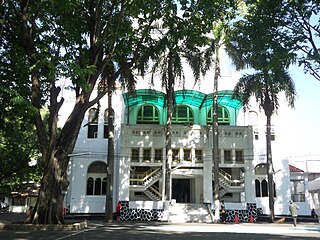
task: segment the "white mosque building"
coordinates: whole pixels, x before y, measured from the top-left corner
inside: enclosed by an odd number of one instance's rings
[[[115,143],[113,200],[115,204],[120,201],[122,205],[121,220],[153,220],[210,221],[209,204],[214,202],[213,196],[212,119],[211,115],[212,107],[213,72],[195,84],[191,74],[187,72],[185,89],[177,84],[175,91],[175,108],[172,127],[172,164],[171,169],[172,201],[166,202],[164,198],[165,184],[165,137],[166,109],[165,93],[158,81],[154,86],[150,86],[148,77],[138,79],[134,96],[125,90],[120,88],[114,93],[112,103],[114,111]],[[251,109],[244,112],[241,102],[232,98],[232,90],[240,75],[232,70],[226,58],[222,60],[222,73],[219,82],[218,104],[219,156],[220,160],[219,169],[220,199],[225,201],[228,220],[233,221],[236,214],[240,221],[248,221],[251,215],[255,220],[258,214],[269,214],[267,181],[265,129],[266,122],[264,114],[253,104]],[[107,176],[107,130],[108,126],[107,115],[107,97],[100,102],[99,119],[92,121],[97,109],[93,108],[88,111],[71,158],[69,169],[70,186],[65,197],[65,204],[70,213],[105,213],[105,187]],[[283,159],[278,141],[282,137],[277,134],[277,119],[282,116],[275,115],[273,119],[272,138],[272,151],[274,167],[275,215],[289,215],[288,203],[291,198],[299,205],[299,215],[309,215],[312,208],[319,208],[320,185],[316,181],[320,174],[306,172],[295,166],[289,164],[289,160]]]

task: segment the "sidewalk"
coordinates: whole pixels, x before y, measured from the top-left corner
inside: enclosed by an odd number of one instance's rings
[[[192,229],[192,231],[201,231],[203,230],[208,231],[208,229],[213,232],[222,230],[226,232],[244,232],[248,233],[259,232],[268,232],[281,231],[286,232],[294,230],[296,232],[300,231],[317,232],[320,234],[320,224],[315,220],[313,221],[309,218],[298,220],[297,228],[293,226],[291,218],[286,218],[285,223],[269,223],[267,218],[254,223],[240,222],[237,224],[233,222],[227,222],[226,224],[206,223],[174,223],[148,222],[126,221],[113,222],[114,225],[135,225],[136,223],[148,226],[155,229],[158,227],[169,231],[187,231]],[[65,217],[66,225],[71,225],[79,223],[87,222],[91,224],[107,225],[108,223],[104,222],[104,214],[70,214]],[[24,222],[26,215],[22,213],[0,213],[0,229],[3,229],[3,226],[13,225],[20,228],[26,225],[30,226],[31,224],[24,224]],[[71,230],[78,230],[89,226],[85,225],[78,229],[68,229]],[[197,226],[197,228],[192,228],[192,226]],[[50,230],[56,230],[51,228]],[[39,230],[38,228],[33,230]]]
[[[68,222],[94,221],[99,221],[104,222],[104,214],[68,214],[65,216],[65,220],[68,224]],[[0,223],[4,224],[5,223],[23,223],[26,218],[26,214],[24,213],[1,213],[0,216]],[[298,223],[301,224],[309,223],[312,224],[320,224],[318,223],[318,219],[305,216],[299,216],[298,219]],[[269,217],[265,215],[263,215],[258,217],[258,221],[254,224],[263,224],[261,223],[268,224],[269,222]],[[285,221],[284,224],[291,224],[292,222],[292,218],[287,216],[277,216],[277,220],[279,218],[285,217]],[[239,222],[239,224],[245,224],[248,222]],[[228,224],[232,224],[232,222],[228,222]]]
[[[32,231],[45,230],[54,231],[58,230],[63,231],[74,231],[83,229],[87,227],[88,227],[87,222],[86,220],[74,219],[71,220],[65,219],[65,224],[62,225],[56,224],[41,225],[25,224],[24,222],[26,218],[26,214],[24,213],[1,213],[0,216],[0,230],[28,230]]]

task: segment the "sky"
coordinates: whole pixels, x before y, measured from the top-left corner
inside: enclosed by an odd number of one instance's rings
[[[299,166],[305,170],[306,166],[305,161],[308,161],[309,168],[316,162],[313,160],[318,160],[317,166],[320,166],[320,82],[308,74],[304,74],[302,67],[295,66],[290,68],[290,72],[289,72],[295,83],[297,93],[297,97],[295,103],[295,108],[292,109],[285,104],[281,105],[278,113],[280,121],[277,124],[277,130],[279,133],[279,143],[283,148],[283,156],[289,160],[295,162],[297,166]],[[317,169],[319,173],[320,169]]]

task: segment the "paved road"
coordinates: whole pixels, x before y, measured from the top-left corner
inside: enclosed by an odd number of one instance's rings
[[[214,239],[225,240],[275,240],[279,239],[284,240],[303,240],[320,239],[320,225],[316,223],[309,223],[299,224],[296,228],[291,224],[282,224],[256,223],[252,224],[248,223],[233,224],[235,223],[221,224],[197,224],[193,223],[181,224],[146,222],[125,222],[105,223],[100,221],[89,222],[89,227],[85,229],[73,232],[45,231],[20,231],[14,230],[0,231],[0,238],[5,240],[14,239],[25,240],[30,239],[63,240],[88,239],[92,240],[99,239],[126,240],[173,240],[189,240],[193,239],[210,240]]]

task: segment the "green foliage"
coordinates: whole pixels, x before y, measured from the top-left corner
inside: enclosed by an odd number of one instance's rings
[[[179,80],[183,86],[184,78],[182,66],[182,61],[186,60],[192,70],[195,81],[199,81],[200,76],[205,74],[211,64],[211,57],[212,53],[211,49],[204,51],[204,49],[211,45],[211,40],[207,35],[212,32],[213,24],[221,18],[231,19],[236,10],[236,1],[230,1],[181,1],[169,2],[164,5],[165,12],[158,27],[159,40],[153,44],[150,50],[154,54],[150,55],[154,63],[151,73],[156,74],[160,74],[163,83],[167,86],[169,70],[171,71],[175,80]],[[170,63],[173,69],[168,69]]]
[[[22,115],[21,111],[15,108],[15,102],[12,102],[13,104],[4,108],[1,107],[0,148],[0,160],[1,164],[0,173],[0,195],[7,195],[18,185],[26,181],[30,181],[39,182],[42,175],[41,168],[41,155],[39,152],[39,147],[34,125],[28,119],[27,113]],[[0,94],[0,99],[3,99],[4,94]],[[33,166],[29,165],[33,160]]]
[[[294,60],[316,79],[320,81],[320,55],[319,51],[320,25],[319,17],[320,9],[319,1],[315,0],[301,0],[297,1],[285,0],[269,0],[267,1],[246,1],[247,7],[247,11],[243,19],[237,22],[234,27],[238,29],[237,35],[241,38],[249,38],[249,36],[255,37],[257,41],[251,39],[246,44],[251,44],[251,48],[259,47],[261,53],[264,51],[266,55],[263,59],[267,59],[268,50],[280,45],[284,52],[280,53],[278,48],[278,57],[283,63],[287,64]],[[263,65],[266,63],[262,60],[259,64]],[[247,58],[251,56],[243,55],[243,58]],[[237,48],[241,51],[242,45]],[[240,63],[243,59],[238,59]],[[251,34],[247,33],[251,30]]]
[[[295,93],[295,89],[291,78],[286,70],[295,60],[296,54],[293,49],[294,41],[290,38],[281,34],[281,30],[278,23],[275,19],[279,16],[279,1],[263,1],[259,2],[253,1],[247,1],[248,8],[244,17],[234,23],[228,30],[225,43],[227,50],[238,70],[248,68],[255,70],[254,74],[247,74],[241,78],[235,89],[235,96],[242,99],[244,106],[248,106],[250,97],[255,96],[258,103],[268,114],[272,114],[279,106],[278,95],[281,91],[284,91],[290,106],[293,106]]]
[[[278,69],[275,71],[270,71],[267,75],[261,71],[251,74],[247,74],[240,78],[234,89],[234,97],[242,100],[245,109],[250,107],[250,101],[251,97],[255,97],[256,101],[260,107],[267,111],[266,113],[271,114],[278,109],[279,105],[279,100],[278,95],[280,92],[284,92],[288,102],[291,107],[293,107],[296,93],[294,84],[288,72],[282,69]]]
[[[285,42],[285,40],[280,38],[277,31],[272,24],[268,25],[262,18],[255,15],[253,16],[249,15],[246,20],[240,20],[235,23],[227,35],[226,45],[229,53],[235,64],[238,69],[242,69],[247,67],[261,70],[280,67],[286,68],[294,61],[295,55]]]
[[[318,0],[301,0],[297,1],[286,1],[281,5],[281,15],[277,16],[276,22],[279,26],[280,35],[284,38],[289,38],[295,43],[290,46],[297,54],[297,60],[299,65],[304,67],[305,72],[309,73],[316,79],[320,81],[320,51],[319,53],[320,45],[320,22],[319,18],[320,10],[320,5]]]

